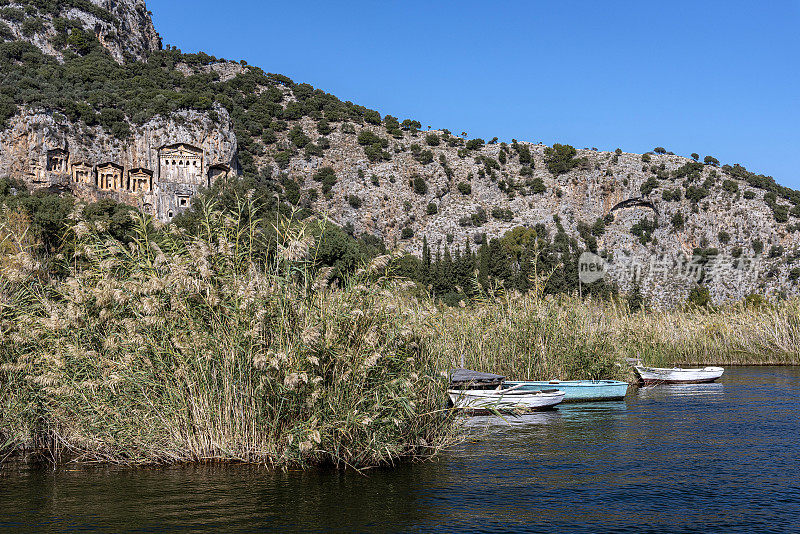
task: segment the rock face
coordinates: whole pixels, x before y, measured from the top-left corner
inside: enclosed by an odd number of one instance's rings
[[[110,198],[140,207],[164,220],[168,220],[188,207],[190,197],[220,177],[238,173],[237,142],[227,111],[223,108],[217,108],[214,122],[206,114],[193,111],[182,111],[167,117],[157,117],[132,131],[130,138],[123,140],[116,139],[98,127],[91,128],[57,120],[52,113],[28,112],[16,115],[9,128],[0,133],[0,175],[24,180],[33,187],[55,187],[69,188],[84,199]],[[152,175],[152,180],[144,187],[138,187],[134,171]],[[168,155],[180,172],[162,164]],[[102,181],[106,169],[111,175],[111,180]],[[182,170],[192,165],[191,173]]]
[[[173,68],[184,77],[205,74],[201,84],[217,101],[211,112],[183,111],[157,117],[140,126],[131,124],[132,135],[121,141],[100,128],[68,122],[63,114],[24,108],[0,134],[0,175],[24,180],[32,186],[65,188],[86,199],[110,198],[138,206],[166,221],[187,207],[191,196],[214,180],[240,174],[239,160],[264,177],[270,172],[281,183],[294,182],[295,202],[323,214],[358,234],[371,234],[418,255],[425,237],[432,248],[475,246],[515,228],[543,225],[550,234],[560,230],[603,255],[610,278],[625,292],[638,287],[653,305],[671,306],[683,301],[702,270],[714,300],[740,299],[752,292],[770,296],[797,294],[796,280],[800,277],[800,194],[788,192],[733,168],[699,164],[689,159],[665,153],[647,155],[579,149],[565,172],[547,168],[547,147],[529,143],[469,143],[445,130],[419,131],[371,111],[323,99],[319,92],[278,75],[260,76],[244,64],[183,56]],[[145,61],[161,44],[143,0],[103,0],[16,3],[12,0],[0,11],[0,40],[25,40],[60,60],[72,28],[93,33],[118,62]],[[237,90],[246,93],[239,106],[226,109],[218,102],[235,102],[228,97]],[[324,185],[314,180],[314,174],[325,166],[333,170]]]
[[[348,134],[337,130],[327,136],[331,146],[323,157],[293,158],[285,172],[304,188],[315,189],[320,185],[310,179],[319,168],[330,165],[338,175],[328,199],[320,194],[309,204],[341,225],[352,225],[356,234],[370,233],[419,256],[424,236],[433,249],[478,244],[520,226],[533,227],[541,223],[553,234],[558,225],[583,244],[579,225],[604,220],[604,231],[597,238],[597,250],[607,256],[609,276],[626,292],[637,286],[654,306],[670,307],[685,301],[690,290],[698,281],[701,260],[706,272],[704,283],[718,303],[756,293],[774,296],[798,293],[788,274],[799,264],[800,236],[792,222],[779,223],[764,198],[766,192],[714,165],[701,165],[679,155],[616,153],[582,149],[575,156],[583,162],[571,171],[554,176],[546,167],[545,146],[521,142],[516,144],[531,152],[531,164],[521,164],[518,153],[507,144],[488,144],[476,150],[464,150],[462,146],[426,146],[426,133],[436,133],[441,140],[448,135],[441,131],[407,133],[389,143],[390,160],[371,164],[356,138],[365,129],[385,138],[390,137],[382,126],[361,125]],[[707,195],[697,202],[686,198],[687,187],[701,187],[708,184]],[[701,169],[691,178],[676,178],[674,173],[689,163]],[[421,163],[413,151],[432,150],[432,162]],[[304,132],[313,139],[315,135],[315,121],[303,119]],[[656,226],[643,238],[635,227],[646,227],[650,222]],[[427,190],[415,189],[413,182],[416,176],[423,178]],[[402,239],[404,227],[413,230],[413,238]],[[715,256],[710,260],[697,257],[698,252]],[[354,205],[348,200],[354,195],[361,200]],[[272,164],[268,150],[263,164]],[[485,213],[485,222],[472,214]],[[681,190],[677,199],[669,194]]]
[[[162,49],[161,39],[155,29],[149,12],[143,0],[89,0],[83,4],[76,2],[55,2],[56,6],[54,10],[39,9],[35,16],[38,25],[26,27],[24,22],[33,16],[23,10],[28,4],[11,2],[7,7],[12,14],[0,15],[0,21],[7,25],[16,40],[30,42],[39,48],[43,53],[62,59],[63,46],[57,42],[58,30],[56,18],[66,19],[92,33],[96,34],[102,46],[106,48],[119,64],[127,60],[144,60],[151,51]]]

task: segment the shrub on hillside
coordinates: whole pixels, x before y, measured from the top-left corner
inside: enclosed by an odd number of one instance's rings
[[[362,205],[362,201],[360,197],[354,194],[349,194],[347,198],[347,200],[350,206],[355,209],[359,209]]]
[[[337,177],[335,172],[333,168],[327,166],[320,169],[313,175],[313,179],[318,182],[322,183],[322,190],[324,194],[328,194],[337,181]]]
[[[419,195],[425,195],[428,191],[428,187],[426,182],[424,178],[419,175],[415,175],[412,180],[412,186],[415,193]]]
[[[475,150],[480,149],[484,146],[485,142],[482,138],[477,138],[475,139],[471,139],[466,142],[465,148],[469,150]]]
[[[527,181],[526,183],[530,188],[531,194],[541,194],[546,192],[546,187],[542,179],[542,178],[537,177]]]
[[[510,208],[494,207],[491,212],[493,218],[506,222],[511,222],[514,218],[514,212]]]
[[[685,225],[685,220],[683,214],[680,212],[676,212],[671,219],[671,223],[672,227],[676,230],[682,230]]]
[[[577,152],[575,148],[569,145],[565,145],[556,143],[551,147],[544,148],[544,157],[546,165],[551,174],[558,175],[566,173],[581,164],[582,158],[576,158]]]
[[[697,286],[691,290],[688,297],[688,303],[695,306],[700,307],[708,307],[712,302],[710,291],[706,287],[702,286]]]
[[[739,188],[737,182],[732,180],[727,179],[723,181],[722,186],[723,190],[729,193],[734,194],[738,192]]]

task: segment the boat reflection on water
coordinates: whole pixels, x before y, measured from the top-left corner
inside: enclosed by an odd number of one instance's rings
[[[608,402],[594,402],[563,404],[552,410],[526,413],[517,415],[511,414],[476,416],[462,418],[462,424],[464,428],[473,429],[485,429],[490,428],[506,429],[510,427],[520,427],[546,425],[568,422],[572,423],[586,421],[593,421],[615,419],[626,416],[627,406],[625,401],[610,401]]]
[[[561,419],[561,412],[553,408],[553,410],[532,412],[520,414],[511,414],[485,415],[466,417],[462,418],[461,423],[463,428],[480,430],[483,429],[502,429],[512,427],[544,425],[552,423]]]
[[[640,387],[634,390],[634,394],[637,398],[650,400],[663,399],[671,397],[712,397],[724,395],[724,385],[721,383],[702,383],[700,384],[666,384]]]
[[[564,420],[572,422],[577,422],[587,420],[603,420],[614,419],[625,416],[627,412],[627,405],[625,401],[609,401],[607,402],[597,402],[575,403],[564,405],[559,410]]]

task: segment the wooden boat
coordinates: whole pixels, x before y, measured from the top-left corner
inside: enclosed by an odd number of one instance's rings
[[[483,389],[496,389],[500,388],[505,380],[505,376],[489,373],[479,372],[467,369],[460,368],[451,370],[449,376],[451,389],[470,389],[474,390]]]
[[[550,381],[507,381],[503,384],[511,387],[519,385],[521,391],[535,391],[554,388],[565,392],[564,402],[610,401],[625,399],[629,383],[613,380],[584,380],[564,381],[552,380]]]
[[[722,376],[724,372],[724,368],[711,366],[702,368],[689,369],[677,368],[658,368],[646,367],[640,364],[633,366],[640,379],[645,384],[664,384],[687,383],[706,383],[715,381]]]
[[[557,389],[551,389],[532,391],[522,391],[519,386],[509,388],[492,390],[486,389],[448,389],[448,395],[455,408],[476,412],[497,411],[534,411],[552,408],[563,401],[565,393]]]

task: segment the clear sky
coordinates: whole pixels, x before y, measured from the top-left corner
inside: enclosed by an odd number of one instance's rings
[[[780,183],[800,190],[800,0],[623,2],[577,1],[474,1],[360,0],[356,1],[146,0],[165,43],[187,52],[203,51],[221,58],[240,60],[318,87],[341,98],[389,114],[475,137],[568,143],[575,146],[643,153],[659,145],[678,154],[714,155],[723,163],[740,163],[755,172],[771,175]]]

